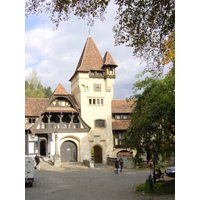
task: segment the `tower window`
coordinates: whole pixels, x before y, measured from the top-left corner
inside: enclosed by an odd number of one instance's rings
[[[97,119],[99,120],[95,120],[95,128],[104,128],[105,126],[105,120],[103,120]]]
[[[113,73],[113,68],[111,66],[109,69],[109,74],[112,75]]]
[[[104,99],[102,98],[89,98],[88,101],[89,105],[103,106],[104,104]]]
[[[98,72],[97,70],[97,76],[103,76],[103,72]]]
[[[94,76],[95,75],[95,71],[91,71],[90,74]]]

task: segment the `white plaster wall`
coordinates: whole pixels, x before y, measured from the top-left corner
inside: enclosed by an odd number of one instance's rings
[[[63,142],[68,141],[72,141],[77,145],[78,155],[78,162],[83,162],[83,160],[90,160],[91,158],[91,150],[89,144],[88,137],[88,133],[59,133],[57,134],[58,138],[58,147],[59,155],[61,154],[60,149]],[[51,143],[51,156],[55,155],[55,134],[53,134],[53,141]]]
[[[91,128],[89,133],[90,149],[94,146],[98,145],[102,147],[103,157],[103,163],[106,163],[107,155],[113,156],[113,145],[112,122],[111,103],[113,96],[113,91],[114,79],[107,79],[89,78],[89,74],[83,73],[79,73],[72,81],[72,92],[75,96],[77,100],[79,99],[81,107],[81,116],[84,120]],[[95,128],[95,120],[102,119],[106,121],[106,128]],[[103,99],[104,103],[103,105],[89,105],[89,99],[95,99]],[[101,91],[94,91],[94,84],[101,84]],[[96,142],[94,140],[95,136],[100,136],[100,141]],[[80,89],[78,94],[77,88]]]

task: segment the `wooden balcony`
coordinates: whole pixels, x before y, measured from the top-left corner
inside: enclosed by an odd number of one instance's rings
[[[63,123],[65,122],[59,123],[44,123],[42,122],[38,124],[36,129],[36,133],[46,133],[63,132],[78,132],[83,129],[81,129],[81,124],[79,123]]]

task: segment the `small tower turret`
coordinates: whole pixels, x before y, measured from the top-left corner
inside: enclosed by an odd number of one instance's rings
[[[115,80],[115,68],[118,66],[113,59],[110,53],[107,51],[104,56],[103,61],[103,65],[102,67],[105,71],[106,78],[114,78]]]

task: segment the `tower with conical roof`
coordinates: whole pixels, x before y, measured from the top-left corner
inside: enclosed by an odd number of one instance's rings
[[[75,97],[81,109],[81,116],[85,121],[91,128],[88,137],[90,144],[90,149],[94,148],[95,154],[95,162],[99,162],[106,163],[106,159],[108,155],[112,157],[113,149],[113,145],[112,126],[111,104],[113,97],[113,91],[114,81],[116,76],[115,69],[117,65],[111,55],[108,51],[105,53],[104,57],[102,57],[94,41],[90,35],[86,42],[81,55],[77,66],[73,75],[70,80],[71,82],[71,92]]]

